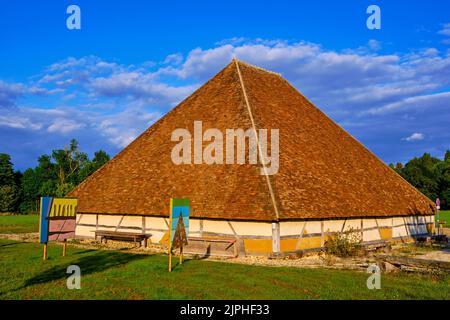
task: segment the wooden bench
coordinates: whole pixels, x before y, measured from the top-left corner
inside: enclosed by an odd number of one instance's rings
[[[225,247],[225,251],[229,249],[232,245],[233,247],[234,245],[233,250],[234,257],[238,257],[238,252],[237,241],[236,239],[222,238],[202,237],[188,237],[188,242],[194,242],[213,243],[224,243],[229,245]]]
[[[112,240],[130,242],[135,242],[133,243],[139,242],[139,246],[141,246],[142,241],[144,241],[144,247],[147,247],[147,239],[152,236],[150,235],[152,234],[145,234],[131,233],[125,232],[105,231],[94,231],[95,233],[95,239],[97,240],[98,237],[100,237],[100,242],[102,243],[104,239],[106,244],[107,243],[107,239]]]

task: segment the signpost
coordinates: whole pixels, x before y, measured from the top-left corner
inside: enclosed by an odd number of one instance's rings
[[[63,251],[62,255],[65,256],[67,252],[67,239],[74,237],[75,233],[76,220],[77,198],[65,198],[41,197],[40,206],[40,228],[39,233],[40,243],[44,244],[43,260],[47,260],[47,245],[49,241],[63,241]]]
[[[183,246],[188,244],[187,236],[189,232],[189,215],[190,203],[189,199],[170,198],[170,209],[169,232],[169,272],[173,271],[172,270],[172,249],[180,248],[180,265],[183,261]]]

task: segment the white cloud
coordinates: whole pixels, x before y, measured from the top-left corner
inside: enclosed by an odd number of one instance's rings
[[[405,111],[421,109],[422,110],[438,105],[450,105],[450,92],[446,92],[442,93],[438,93],[429,95],[414,96],[406,98],[402,100],[387,104],[383,106],[378,108],[374,108],[367,110],[366,114],[379,115],[401,110]]]
[[[39,130],[42,128],[42,124],[37,122],[33,122],[31,119],[24,117],[12,115],[0,115],[0,127],[5,127],[17,129],[25,129],[35,131],[35,130]]]
[[[419,141],[424,139],[425,138],[424,134],[421,133],[417,133],[417,132],[403,139],[401,139],[409,142]]]
[[[443,25],[442,29],[438,31],[438,34],[442,35],[446,37],[450,37],[450,23],[447,23]],[[441,42],[441,43],[446,45],[450,45],[450,38],[444,38]]]
[[[443,25],[442,29],[438,31],[438,35],[439,34],[447,36],[450,36],[450,23],[447,23]]]
[[[143,129],[147,128],[162,115],[158,113],[151,113],[135,107],[130,107],[119,113],[98,118],[95,125],[98,132],[107,138],[109,142],[118,147],[122,148],[128,145],[132,141],[141,133]]]
[[[0,80],[0,108],[6,108],[13,107],[15,104],[16,99],[17,99],[22,96],[26,92],[26,88],[23,84],[17,83],[8,83],[4,81]]]
[[[370,39],[368,42],[368,47],[372,50],[377,51],[381,49],[382,48],[381,43],[381,42],[374,39]]]
[[[48,126],[47,131],[51,133],[57,133],[66,134],[85,127],[85,124],[73,120],[62,118],[57,118]]]
[[[304,42],[291,43],[281,40],[271,40],[238,38],[222,42],[215,47],[206,49],[196,48],[189,52],[185,58],[179,53],[168,55],[160,64],[125,65],[104,61],[97,57],[69,58],[51,65],[39,81],[49,86],[48,91],[74,88],[77,92],[77,97],[84,99],[116,99],[116,104],[128,105],[131,100],[145,107],[164,108],[175,105],[231,61],[233,57],[279,72],[321,107],[326,108],[330,112],[340,112],[343,108],[356,114],[363,115],[382,113],[395,108],[413,97],[425,96],[450,85],[450,53],[441,53],[435,48],[426,48],[403,55],[395,54],[386,55],[373,53],[381,46],[377,40],[371,39],[364,49],[335,51],[323,49],[319,44]],[[92,104],[91,100],[83,104]]]
[[[177,65],[181,63],[183,60],[183,55],[180,53],[174,53],[176,54],[171,54],[169,55],[164,59],[163,64],[173,64]]]
[[[377,54],[363,49],[337,51],[327,50],[316,44],[304,42],[290,43],[280,40],[269,41],[237,39],[229,42],[222,42],[218,47],[207,49],[197,48],[191,51],[181,65],[160,68],[155,74],[170,75],[184,79],[197,79],[202,82],[209,78],[230,62],[232,57],[237,57],[243,60],[280,73],[302,92],[321,107],[332,113],[339,112],[343,109],[359,115],[377,114],[396,108],[401,109],[403,102],[411,103],[410,97],[420,100],[420,96],[433,95],[435,91],[447,88],[450,84],[450,52],[442,53],[437,49],[431,47],[405,54]],[[368,42],[368,46],[376,49],[380,44],[376,40]]]
[[[122,111],[111,114],[105,114],[101,112],[95,112],[91,110],[78,110],[67,107],[63,107],[51,109],[23,107],[18,107],[11,111],[0,109],[0,128],[11,128],[30,132],[43,131],[66,138],[73,135],[100,136],[107,140],[109,144],[117,148],[123,148],[133,140],[146,128],[161,117],[161,113],[147,111],[139,105],[130,105]]]
[[[73,87],[78,93],[78,98],[118,98],[136,100],[140,100],[142,104],[157,106],[173,105],[179,101],[194,90],[198,85],[194,84],[180,85],[172,85],[159,79],[160,73],[150,71],[156,65],[152,62],[146,62],[141,65],[136,66],[132,65],[122,65],[115,63],[104,61],[97,57],[93,56],[78,58],[80,59],[69,58],[48,67],[37,82],[39,85],[44,85],[49,88],[54,88],[52,92],[59,90],[68,90]],[[175,66],[183,60],[182,54],[171,54],[161,63],[167,67],[167,65]],[[69,93],[66,97],[70,98],[74,95]]]

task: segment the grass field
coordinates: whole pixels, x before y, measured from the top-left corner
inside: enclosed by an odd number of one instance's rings
[[[446,227],[450,227],[450,210],[441,210],[439,213],[439,219],[441,220],[445,220],[446,222]],[[438,217],[436,214],[436,219],[437,221]]]
[[[0,233],[20,233],[39,232],[39,215],[0,215]]]
[[[101,250],[91,250],[69,247],[69,256],[60,258],[62,247],[52,243],[49,247],[49,260],[42,262],[42,246],[37,243],[25,243],[8,240],[0,240],[0,299],[450,299],[450,276],[436,277],[414,274],[383,274],[381,282],[382,290],[369,290],[366,286],[367,274],[362,272],[324,269],[301,269],[297,268],[253,266],[201,260],[188,260],[181,266],[176,267],[172,273],[167,273],[167,256],[161,255],[134,254],[121,251]],[[14,233],[37,232],[39,217],[35,215],[0,216],[0,233]],[[67,267],[73,264],[80,266],[82,275],[81,290],[70,290],[66,288]],[[441,213],[441,219],[446,219],[443,215],[450,215],[448,211]]]
[[[369,290],[366,286],[367,274],[362,272],[337,270],[253,266],[201,260],[188,260],[181,266],[177,266],[171,274],[167,270],[168,256],[136,254],[107,250],[90,250],[69,247],[69,256],[60,257],[62,247],[53,243],[49,248],[49,260],[42,262],[42,246],[37,243],[24,243],[7,240],[0,240],[0,299],[450,299],[450,276],[435,278],[423,275],[399,273],[399,274],[382,274],[380,290]],[[70,290],[66,288],[66,268],[73,264],[81,267],[81,290]]]

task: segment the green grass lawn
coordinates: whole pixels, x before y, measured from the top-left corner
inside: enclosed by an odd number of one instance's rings
[[[188,260],[181,266],[176,266],[172,273],[167,272],[168,256],[136,254],[107,250],[91,250],[69,247],[69,256],[61,257],[61,246],[52,243],[49,248],[49,260],[42,262],[42,246],[37,243],[24,243],[8,240],[0,240],[0,299],[450,299],[450,276],[433,277],[415,274],[382,274],[381,290],[369,290],[366,286],[367,274],[362,272],[321,269],[301,269],[297,268],[253,266],[201,260]],[[66,288],[66,268],[73,264],[81,267],[81,290],[70,290]]]
[[[39,215],[0,215],[0,233],[20,233],[39,232]]]
[[[441,220],[445,220],[446,222],[446,227],[450,227],[450,210],[441,210],[439,213],[439,219]],[[438,217],[436,214],[436,219],[437,221]]]

